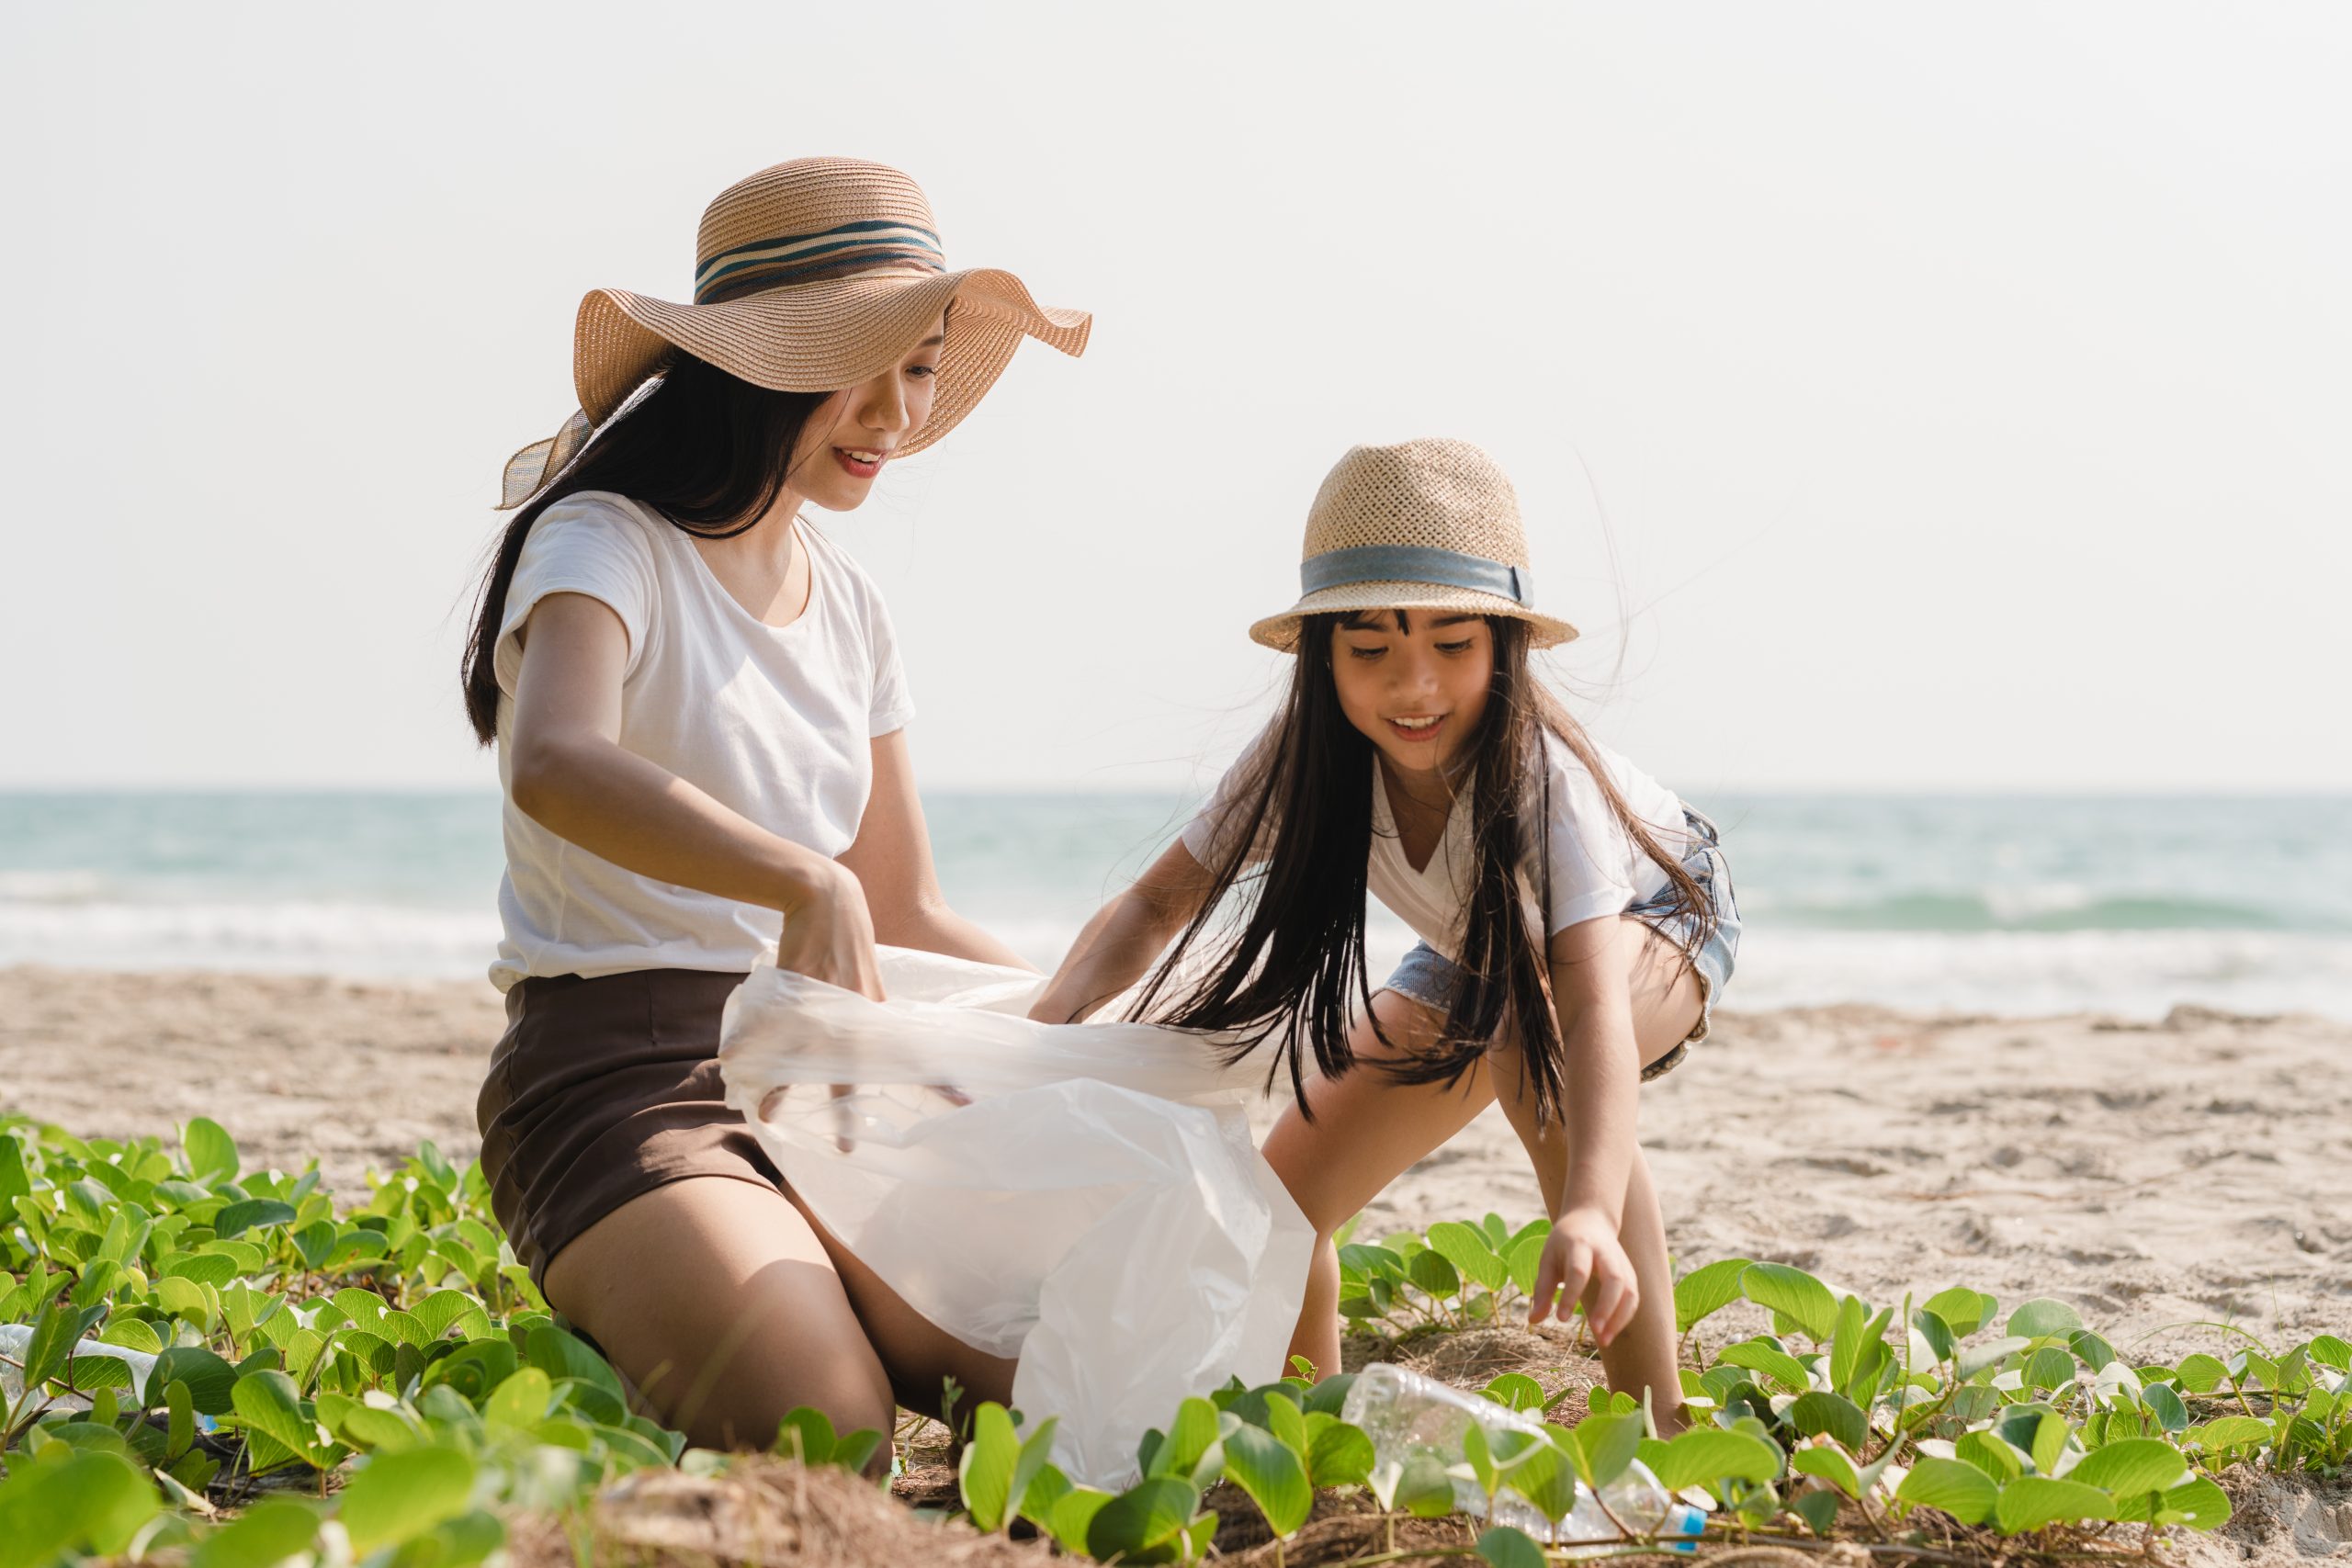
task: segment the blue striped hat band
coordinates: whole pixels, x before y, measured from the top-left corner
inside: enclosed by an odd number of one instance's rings
[[[1527,570],[1471,554],[1428,547],[1375,545],[1329,551],[1305,560],[1299,569],[1303,592],[1310,594],[1324,589],[1372,581],[1425,582],[1489,592],[1532,608],[1532,589]]]
[[[945,270],[944,249],[936,233],[921,226],[887,220],[850,221],[819,232],[759,240],[722,251],[704,260],[696,269],[694,302],[697,305],[718,303],[778,288],[882,270],[910,268],[940,274]]]

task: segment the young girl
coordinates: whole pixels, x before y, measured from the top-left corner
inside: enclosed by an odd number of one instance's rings
[[[508,505],[521,504],[484,582],[463,675],[473,733],[497,749],[504,795],[503,941],[492,972],[510,1020],[478,1100],[482,1166],[498,1217],[549,1302],[595,1339],[665,1418],[704,1446],[767,1445],[790,1408],[813,1404],[842,1427],[890,1428],[895,1394],[918,1407],[936,1399],[944,1371],[1001,1398],[1011,1372],[926,1324],[810,1221],[724,1097],[716,1051],[728,997],[763,959],[878,998],[876,941],[1003,963],[1020,961],[940,898],[905,736],[912,710],[888,615],[870,580],[799,512],[857,508],[883,467],[939,439],[985,393],[1025,334],[1075,355],[1088,336],[1085,314],[1040,309],[1009,273],[948,270],[923,193],[899,171],[848,159],[800,159],[757,173],[718,195],[701,221],[691,304],[598,288],[580,305],[572,367],[582,406],[559,436],[510,460]]]
[[[1327,1374],[1340,1366],[1336,1228],[1498,1097],[1532,1157],[1552,1224],[1529,1321],[1582,1302],[1613,1387],[1649,1397],[1662,1430],[1679,1424],[1680,1399],[1664,1224],[1635,1135],[1636,1084],[1669,1070],[1707,1031],[1709,1010],[1732,972],[1738,918],[1713,825],[1584,732],[1529,671],[1527,652],[1572,638],[1575,628],[1531,608],[1523,536],[1511,486],[1486,453],[1462,441],[1424,440],[1350,451],[1326,479],[1307,519],[1299,603],[1250,628],[1255,640],[1298,655],[1286,703],[1174,846],[1090,922],[1033,1011],[1040,1019],[1077,1018],[1136,981],[1173,939],[1135,1011],[1176,1027],[1238,1031],[1273,1047],[1270,1076],[1286,1066],[1294,1095],[1264,1153],[1318,1232],[1317,1254],[1293,1348]],[[1364,964],[1366,892],[1410,925],[1422,941],[1375,994]],[[1227,940],[1211,936],[1224,895],[1240,886],[1252,895]]]

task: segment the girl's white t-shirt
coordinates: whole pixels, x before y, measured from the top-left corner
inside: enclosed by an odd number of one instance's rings
[[[1544,779],[1528,786],[1549,791],[1546,832],[1551,898],[1544,921],[1547,935],[1589,919],[1620,914],[1666,887],[1668,874],[1624,830],[1591,774],[1562,740],[1544,732]],[[1413,870],[1402,849],[1376,753],[1371,774],[1372,835],[1368,852],[1367,890],[1441,954],[1458,961],[1464,933],[1464,912],[1476,879],[1470,791],[1457,794],[1439,843],[1422,870]],[[1693,842],[1679,797],[1611,750],[1588,740],[1622,797],[1668,853],[1679,857]],[[1252,754],[1247,753],[1222,779],[1210,802],[1185,829],[1180,838],[1195,860],[1206,863],[1224,843],[1224,826],[1251,770]],[[1521,887],[1532,911],[1539,887],[1532,867],[1522,868]],[[1272,832],[1262,830],[1249,857],[1253,863],[1272,853]]]
[[[799,618],[779,628],[758,620],[727,592],[684,533],[645,506],[611,491],[583,491],[552,503],[533,524],[511,581],[493,664],[502,696],[498,729],[507,869],[499,897],[504,934],[489,976],[502,992],[525,976],[608,974],[661,967],[748,972],[775,947],[783,924],[779,912],[639,875],[567,840],[518,810],[513,799],[506,743],[522,655],[521,630],[535,606],[549,593],[582,593],[611,607],[628,634],[618,745],[682,778],[764,829],[831,858],[854,842],[872,788],[871,739],[903,728],[913,713],[890,622],[876,586],[843,551],[806,522],[797,525],[811,565],[810,600]]]

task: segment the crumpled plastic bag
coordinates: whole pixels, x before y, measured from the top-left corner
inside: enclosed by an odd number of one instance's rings
[[[1252,1143],[1244,1104],[1262,1090],[1264,1065],[1225,1066],[1203,1037],[1132,1023],[1039,1024],[1024,1016],[1045,982],[1035,975],[926,953],[881,948],[884,1004],[774,966],[754,971],[726,1007],[719,1055],[729,1103],[741,1112],[797,1193],[842,1244],[931,1322],[982,1351],[1020,1359],[1012,1396],[1029,1422],[1057,1416],[1054,1461],[1076,1482],[1114,1488],[1135,1475],[1136,1442],[1190,1394],[1277,1377],[1302,1302],[1314,1231]]]

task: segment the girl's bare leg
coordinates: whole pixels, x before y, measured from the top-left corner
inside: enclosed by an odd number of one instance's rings
[[[1262,1147],[1268,1161],[1317,1232],[1305,1300],[1289,1354],[1309,1359],[1320,1378],[1340,1371],[1340,1321],[1336,1311],[1340,1273],[1332,1235],[1398,1175],[1458,1133],[1494,1098],[1486,1064],[1475,1065],[1456,1087],[1396,1085],[1368,1065],[1391,1055],[1366,1022],[1359,1021],[1350,1040],[1359,1068],[1335,1079],[1311,1079],[1305,1093],[1315,1118],[1309,1122],[1295,1103],[1284,1110]],[[1393,991],[1375,993],[1372,1010],[1389,1039],[1406,1051],[1435,1043],[1442,1021],[1430,1010]]]
[[[1487,1068],[1481,1062],[1454,1089],[1398,1085],[1369,1067],[1308,1086],[1312,1123],[1294,1106],[1285,1111],[1265,1144],[1265,1156],[1318,1233],[1293,1355],[1306,1355],[1325,1376],[1340,1366],[1339,1266],[1332,1234],[1406,1169],[1450,1139],[1495,1097]],[[1670,1276],[1661,1213],[1645,1162],[1637,1152],[1626,1195],[1620,1237],[1635,1267],[1642,1302],[1634,1320],[1600,1355],[1612,1387],[1638,1395],[1648,1387],[1662,1431],[1678,1427],[1680,1396],[1675,1353]],[[1644,943],[1634,965],[1632,999],[1636,1038],[1644,1062],[1655,1061],[1688,1035],[1700,1012],[1700,987],[1678,952],[1646,927],[1631,921]],[[1389,1038],[1405,1050],[1434,1042],[1441,1021],[1428,1009],[1396,993],[1380,992],[1374,998],[1374,1011]],[[1359,1023],[1350,1042],[1360,1062],[1374,1063],[1390,1054],[1366,1023]],[[1546,1192],[1547,1206],[1555,1206],[1558,1194]]]

